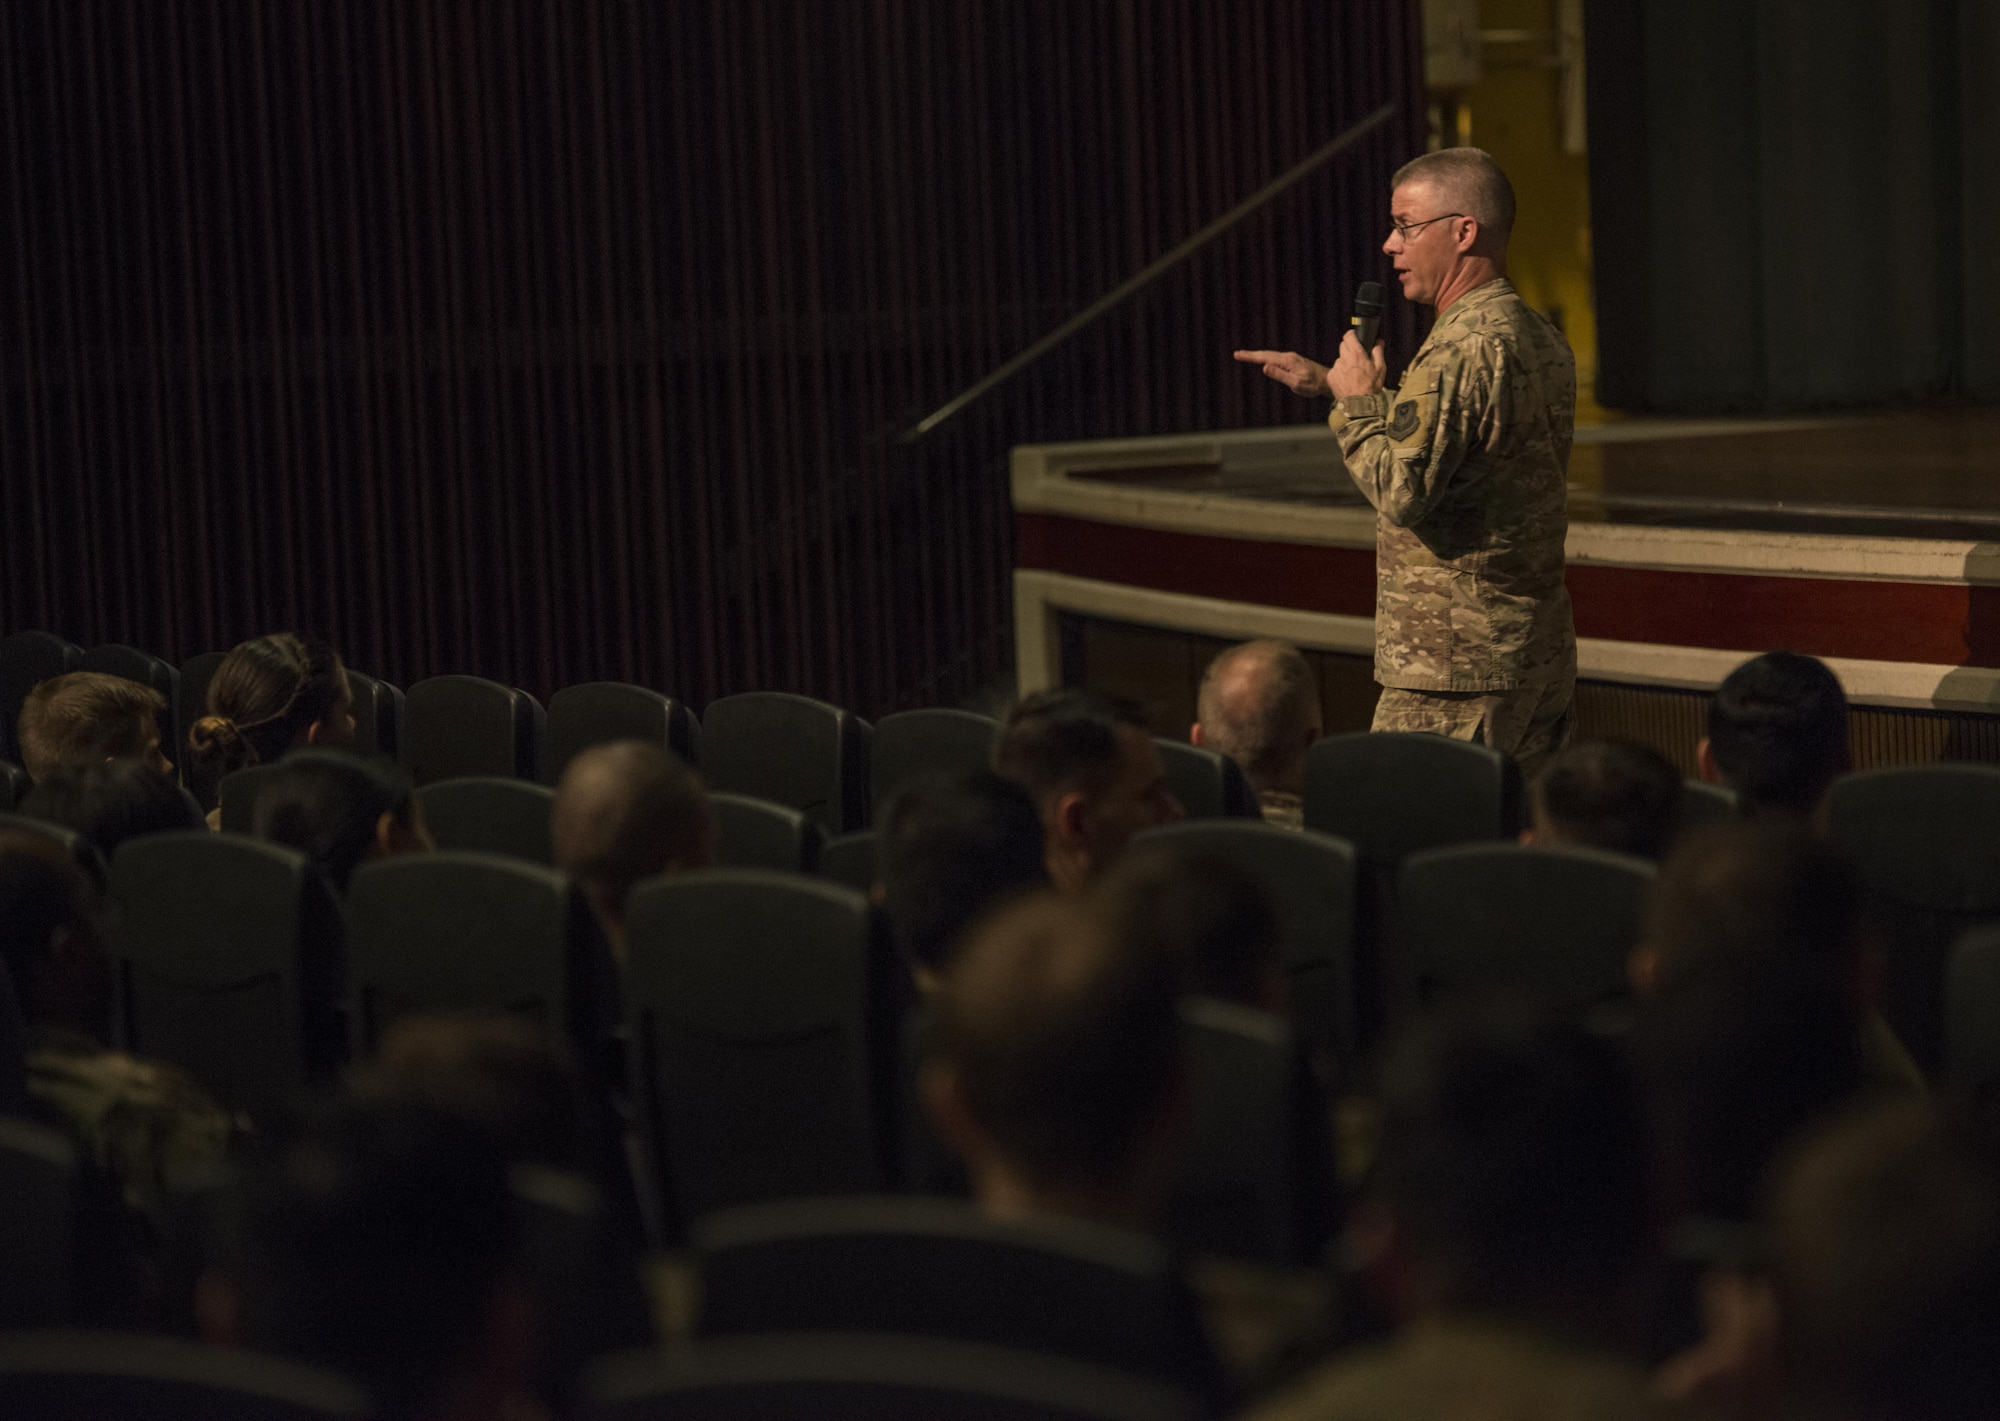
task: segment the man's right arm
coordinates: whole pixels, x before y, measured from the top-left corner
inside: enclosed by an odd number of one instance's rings
[[[1300,396],[1325,399],[1331,393],[1327,384],[1328,368],[1296,353],[1270,350],[1236,350],[1233,358],[1239,362],[1261,366],[1264,374]]]

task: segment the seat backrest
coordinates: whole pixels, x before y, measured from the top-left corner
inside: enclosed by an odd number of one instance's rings
[[[254,833],[255,805],[264,781],[278,766],[272,765],[253,765],[230,773],[221,780],[218,789],[219,827],[223,833],[247,835]]]
[[[898,1336],[726,1338],[672,1351],[654,1349],[604,1358],[589,1372],[581,1415],[589,1421],[808,1421],[836,1415],[878,1421],[1190,1421],[1208,1412],[1196,1398],[1146,1380],[1049,1356],[967,1343]]]
[[[2000,923],[1972,930],[1957,940],[1949,960],[1945,989],[1946,1075],[1955,1085],[1980,1091],[2000,1083]]]
[[[472,776],[495,776],[539,780],[546,717],[541,705],[525,692],[478,677],[448,674],[415,683],[406,693],[405,706],[409,743],[407,763],[418,786],[445,779]]]
[[[1190,819],[1257,818],[1262,815],[1238,765],[1218,752],[1181,741],[1155,736],[1168,784]]]
[[[2000,768],[1969,764],[1935,764],[1858,772],[1837,779],[1828,797],[1831,836],[1860,876],[1870,917],[1886,948],[1884,1015],[1925,1071],[1936,1072],[1944,1066],[1944,982],[1952,945],[1967,929],[2000,917]]]
[[[1598,849],[1525,847],[1511,844],[1465,844],[1412,855],[1401,869],[1397,947],[1401,967],[1416,983],[1449,993],[1513,989],[1574,1008],[1614,996],[1626,990],[1628,957],[1639,936],[1656,869],[1649,861]]]
[[[408,765],[405,742],[406,701],[403,691],[391,683],[348,668],[348,679],[353,698],[353,714],[355,721],[354,748],[386,755]]]
[[[1181,1285],[1166,1248],[1141,1234],[1051,1217],[1030,1223],[989,1221],[963,1202],[902,1196],[794,1200],[710,1216],[693,1230],[703,1279],[700,1331],[707,1336],[891,1332],[1018,1348],[1206,1391],[1214,1363],[1191,1299]]]
[[[819,823],[804,812],[752,796],[725,792],[712,792],[708,795],[716,862],[720,867],[808,873],[818,870],[825,835]]]
[[[57,844],[77,865],[94,884],[101,887],[107,880],[107,866],[100,852],[80,831],[31,817],[14,813],[0,813],[0,829],[38,835]]]
[[[70,1318],[73,1301],[72,1265],[78,1161],[74,1144],[62,1133],[23,1119],[0,1115],[0,1199],[7,1201],[0,1213],[0,1330],[61,1325]],[[8,1411],[0,1400],[0,1413],[26,1416],[29,1412]]]
[[[806,876],[720,869],[655,878],[639,886],[628,903],[626,984],[632,1081],[641,1100],[642,1127],[667,1196],[659,1216],[684,1223],[711,1209],[771,1198],[864,1191],[880,1186],[883,1156],[870,1095],[874,1043],[869,1039],[869,917],[866,899],[851,890]]]
[[[180,744],[183,732],[177,720],[179,705],[179,670],[170,663],[130,645],[111,643],[91,648],[85,652],[78,669],[114,676],[147,686],[162,696],[167,704],[158,724],[163,743],[171,757],[172,749]]]
[[[339,1014],[343,945],[340,909],[323,875],[301,853],[250,838],[193,830],[144,836],[122,844],[112,861],[110,885],[119,910],[115,934],[123,982],[127,1044],[134,1053],[166,1060],[184,1068],[225,1106],[269,1119],[301,1088],[329,1079],[344,1057],[344,1034]]]
[[[0,640],[0,759],[22,761],[17,729],[21,707],[30,691],[40,682],[81,668],[84,650],[64,639],[42,630],[25,630]]]
[[[999,723],[990,717],[961,710],[939,708],[898,712],[882,718],[874,727],[871,774],[872,802],[878,814],[905,785],[927,777],[966,774],[989,767]]]
[[[339,1376],[277,1358],[150,1334],[103,1332],[26,1332],[0,1338],[0,1414],[49,1421],[324,1421],[371,1416],[373,1410],[359,1388]]]
[[[1146,831],[1136,841],[1181,853],[1216,855],[1239,863],[1262,879],[1276,909],[1289,976],[1288,1013],[1300,1040],[1309,1052],[1328,1051],[1339,1065],[1353,1067],[1358,1054],[1354,992],[1354,954],[1357,870],[1354,849],[1340,838],[1310,830],[1298,832],[1260,821],[1187,821]]]
[[[872,728],[864,721],[831,704],[792,694],[759,692],[726,697],[711,703],[702,715],[700,768],[710,789],[754,796],[803,812],[828,833],[836,834],[869,828]]]
[[[551,868],[493,854],[449,851],[379,860],[357,870],[348,895],[350,1005],[357,1052],[372,1048],[389,1022],[410,1012],[491,1008],[523,1012],[570,1036],[581,1060],[594,1066],[602,1057],[607,1030],[615,1018],[614,983],[608,948],[581,893]]]
[[[229,655],[226,651],[199,653],[179,665],[174,712],[176,730],[172,755],[181,773],[182,783],[189,783],[188,772],[193,760],[189,737],[193,724],[207,714],[207,693],[216,672]]]
[[[439,849],[476,851],[504,855],[547,866],[554,863],[550,830],[555,794],[545,786],[522,780],[496,777],[469,777],[432,782],[415,792],[425,823]]]
[[[691,765],[698,762],[701,728],[692,711],[680,702],[649,688],[618,682],[594,682],[562,689],[551,698],[547,710],[547,780],[555,784],[574,755],[594,746],[618,740],[635,739],[663,747]]]
[[[865,894],[871,893],[875,884],[877,868],[877,836],[872,830],[843,835],[827,841],[821,849],[817,871],[822,877]]]
[[[1189,1095],[1165,1211],[1165,1233],[1179,1247],[1203,1255],[1236,1258],[1281,1267],[1312,1266],[1326,1241],[1335,1189],[1328,1099],[1308,1084],[1294,1039],[1283,1018],[1229,1002],[1193,996],[1182,1004],[1182,1035],[1188,1063]]]
[[[1460,843],[1514,838],[1521,826],[1521,775],[1513,759],[1484,746],[1426,733],[1362,732],[1325,737],[1308,750],[1304,812],[1306,825],[1348,840],[1364,861],[1394,865],[1414,852]]]
[[[1678,806],[1674,837],[1678,839],[1735,819],[1738,813],[1737,797],[1733,791],[1721,786],[1694,779],[1684,780]]]
[[[11,812],[27,794],[32,787],[32,782],[24,768],[9,761],[0,761],[0,812]]]

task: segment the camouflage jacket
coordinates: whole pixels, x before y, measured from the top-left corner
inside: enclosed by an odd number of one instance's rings
[[[1546,684],[1575,675],[1575,638],[1564,574],[1567,465],[1575,421],[1574,357],[1559,330],[1524,303],[1504,278],[1463,295],[1446,309],[1405,373],[1400,389],[1340,400],[1329,419],[1351,477],[1377,511],[1376,679],[1384,686],[1429,691],[1491,691]]]

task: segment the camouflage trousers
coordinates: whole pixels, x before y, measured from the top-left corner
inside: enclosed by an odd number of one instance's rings
[[[1484,744],[1516,758],[1526,778],[1532,779],[1555,753],[1569,742],[1572,726],[1570,713],[1574,690],[1573,677],[1546,684],[1503,691],[1448,692],[1384,688],[1375,711],[1372,727],[1375,731],[1423,731]]]

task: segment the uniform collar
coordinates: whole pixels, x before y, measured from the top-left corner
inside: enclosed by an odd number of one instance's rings
[[[1516,294],[1508,277],[1498,277],[1465,293],[1439,316],[1433,328],[1433,334],[1451,324],[1459,322],[1462,317],[1483,309],[1493,303]]]

